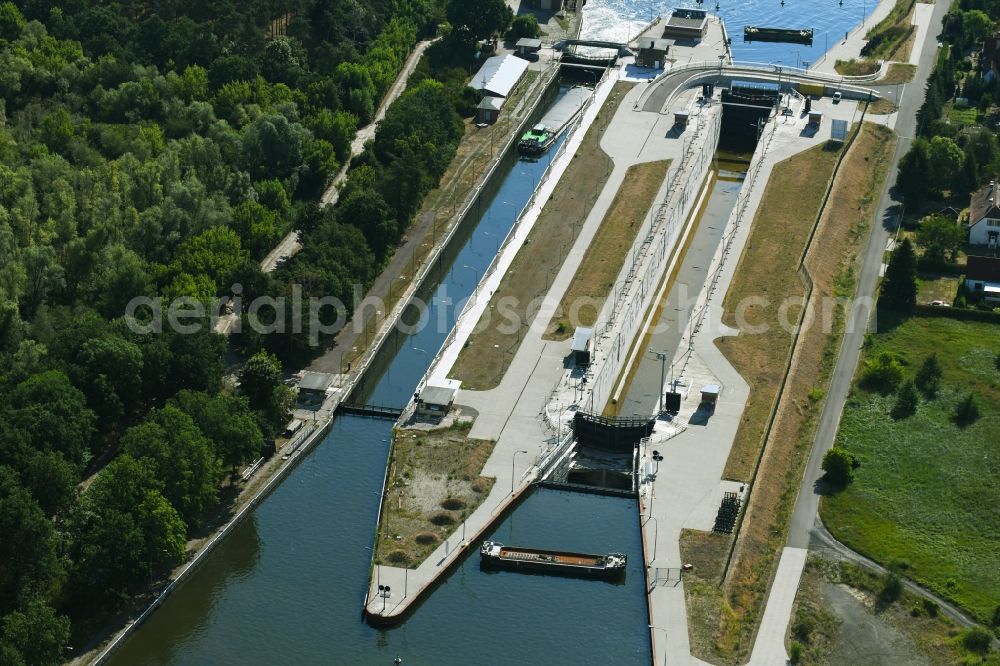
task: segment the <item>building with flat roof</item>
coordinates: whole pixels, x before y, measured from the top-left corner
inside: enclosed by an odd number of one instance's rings
[[[541,48],[541,40],[536,38],[531,38],[525,37],[518,40],[515,46],[517,50],[517,56],[524,57],[533,54],[537,54]]]
[[[671,39],[657,38],[644,38],[639,39],[636,60],[636,64],[643,67],[662,69],[666,60],[666,57],[673,43]]]
[[[574,357],[574,363],[578,366],[586,366],[590,364],[591,344],[593,329],[586,327],[576,327],[571,346],[571,350]]]
[[[335,374],[305,371],[297,385],[299,398],[306,401],[318,401],[322,402],[326,397],[326,392],[334,384]]]
[[[708,27],[708,16],[707,11],[691,9],[674,9],[671,15],[664,24],[662,37],[668,39],[694,41],[700,41],[706,35]]]
[[[453,387],[443,386],[426,385],[416,398],[415,403],[417,417],[443,418],[449,411],[453,405],[457,389]]]

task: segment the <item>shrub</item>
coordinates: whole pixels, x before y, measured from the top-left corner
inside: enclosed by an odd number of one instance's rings
[[[791,664],[799,664],[803,656],[804,648],[800,642],[793,640],[789,647],[789,660]]]
[[[975,653],[984,654],[989,650],[992,639],[991,633],[983,627],[979,626],[973,626],[963,632],[962,637],[962,644],[968,650]]]
[[[803,642],[808,642],[815,627],[815,624],[811,617],[803,617],[796,621],[791,627],[791,631],[796,640]]]
[[[508,38],[515,41],[523,37],[536,38],[540,36],[541,30],[535,15],[531,14],[525,14],[514,18],[508,33]]]
[[[884,577],[882,587],[879,593],[879,599],[885,603],[891,603],[897,600],[902,595],[902,581],[899,575],[894,572],[890,572]]]
[[[450,526],[455,524],[455,518],[450,513],[444,512],[438,512],[430,517],[430,522],[437,526]]]
[[[932,352],[924,361],[916,376],[915,381],[916,386],[924,395],[927,399],[933,399],[937,393],[942,373],[936,354]]]
[[[838,447],[834,447],[827,452],[824,456],[821,467],[825,473],[825,479],[831,484],[838,487],[844,487],[853,480],[853,469],[857,466],[855,458],[848,452]]]
[[[964,399],[959,402],[955,409],[953,416],[953,422],[961,428],[964,428],[974,423],[980,417],[979,409],[973,393],[969,393]]]
[[[440,506],[444,509],[449,510],[459,510],[465,508],[466,504],[465,501],[460,498],[448,498],[440,502]]]
[[[394,550],[389,553],[386,558],[387,561],[392,564],[406,564],[409,562],[410,558],[409,554],[405,551],[401,550]]]
[[[893,391],[903,378],[903,366],[895,356],[887,352],[882,352],[877,357],[865,361],[862,376],[862,384],[868,389],[886,393]]]
[[[939,605],[934,601],[930,599],[924,598],[922,601],[922,606],[925,613],[930,617],[936,617],[938,613],[939,609]]]
[[[427,532],[417,534],[414,538],[414,540],[417,544],[426,546],[427,545],[433,545],[438,543],[439,539],[435,534]]]
[[[918,398],[916,390],[912,381],[906,381],[902,385],[899,391],[894,405],[891,411],[891,415],[893,419],[898,420],[906,418],[913,415],[916,411],[918,403]]]

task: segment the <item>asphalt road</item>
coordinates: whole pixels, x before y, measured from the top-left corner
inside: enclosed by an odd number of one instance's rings
[[[897,175],[899,160],[908,150],[916,131],[916,113],[923,101],[926,82],[935,62],[937,38],[940,34],[942,18],[949,8],[950,2],[935,3],[932,20],[921,55],[914,80],[900,87],[893,85],[883,87],[888,98],[896,100],[899,108],[896,129],[898,141],[881,196],[876,217],[882,223],[874,225],[859,276],[856,298],[874,298],[887,241],[894,235],[901,211],[900,204],[892,195]],[[861,350],[872,309],[866,306],[855,309],[850,316],[845,337],[833,375],[827,399],[815,437],[794,510],[787,540],[788,547],[809,548],[810,533],[818,523],[819,495],[816,491],[816,482],[822,476],[821,463],[824,454],[833,446],[843,410],[860,357]]]

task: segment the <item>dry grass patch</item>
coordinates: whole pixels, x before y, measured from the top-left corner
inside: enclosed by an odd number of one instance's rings
[[[377,562],[397,566],[417,567],[469,515],[482,503],[493,486],[494,478],[481,476],[482,467],[492,452],[495,442],[468,438],[471,422],[461,422],[450,427],[434,430],[413,430],[399,429],[395,431],[389,477],[377,542]]]
[[[779,405],[744,520],[725,588],[730,613],[724,616],[717,643],[720,654],[727,658],[748,656],[761,607],[781,552],[803,469],[811,446],[829,380],[836,362],[845,319],[843,310],[834,310],[824,326],[819,310],[824,297],[848,297],[854,293],[858,263],[895,145],[893,133],[882,126],[866,123],[843,163],[805,262],[815,286],[809,306],[817,315],[816,324],[805,328],[800,336],[791,363],[785,392]],[[770,395],[766,406],[769,410],[783,370],[783,357],[773,386],[752,385],[750,401],[760,400],[762,395]],[[767,415],[766,409],[759,425],[745,420],[739,432],[763,432]],[[746,453],[750,443],[737,434],[737,441]],[[789,335],[785,333],[784,352],[788,351]],[[759,434],[753,443],[760,445]]]
[[[894,84],[905,83],[913,80],[916,72],[916,66],[911,64],[901,63],[891,63],[885,76],[877,81],[881,84]]]
[[[718,653],[715,647],[716,635],[721,625],[720,618],[727,612],[727,604],[719,582],[730,542],[729,535],[685,529],[681,533],[679,544],[682,563],[694,565],[691,570],[683,574],[688,616],[688,628],[692,654],[703,659]]]
[[[872,115],[887,115],[896,112],[898,107],[890,100],[880,98],[869,105],[868,113]]]
[[[551,340],[566,340],[576,326],[592,326],[612,288],[626,257],[665,178],[671,159],[634,165],[628,168],[622,185],[619,189],[548,327],[544,337]]]
[[[488,390],[497,386],[519,346],[525,329],[537,313],[540,300],[548,290],[552,280],[604,186],[613,168],[613,161],[600,147],[600,141],[622,98],[635,83],[618,82],[589,129],[580,147],[515,258],[450,372],[450,376],[463,381],[463,388],[474,390]],[[511,333],[511,320],[521,322],[521,327]],[[503,304],[503,317],[498,311],[498,304]]]
[[[861,59],[837,60],[834,67],[836,72],[844,76],[863,76],[875,73],[878,69],[878,64],[871,60],[864,58]]]

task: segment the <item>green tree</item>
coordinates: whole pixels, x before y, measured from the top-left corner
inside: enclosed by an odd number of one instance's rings
[[[511,24],[513,17],[512,11],[503,0],[450,0],[446,10],[447,17],[453,28],[456,37],[467,44],[473,44],[479,40],[487,38],[494,34],[505,32]]]
[[[888,352],[882,352],[874,358],[868,359],[863,364],[861,381],[862,385],[869,389],[887,393],[892,392],[902,379],[903,373],[903,366],[896,357]]]
[[[986,12],[977,9],[962,12],[962,24],[965,38],[969,41],[966,43],[976,44],[980,42],[993,31],[994,21]]]
[[[917,209],[926,198],[929,185],[928,177],[929,171],[929,147],[927,141],[921,138],[916,138],[911,145],[910,149],[900,160],[896,186],[904,198],[904,203],[908,209]]]
[[[939,387],[942,371],[935,352],[930,355],[926,357],[916,375],[915,382],[918,389],[929,399],[936,397]]]
[[[909,238],[905,238],[893,251],[880,289],[881,293],[880,304],[892,309],[910,312],[916,304],[917,280],[916,267],[916,256]]]
[[[260,351],[247,360],[239,374],[239,392],[248,399],[250,407],[261,414],[264,433],[270,436],[281,425],[286,422],[293,402],[293,395],[288,387],[282,383],[282,374],[281,363],[276,356],[265,351]]]
[[[0,39],[11,41],[15,40],[20,36],[26,25],[26,20],[17,7],[11,2],[3,2],[0,6]]]
[[[933,261],[940,262],[947,260],[954,261],[957,254],[964,244],[966,239],[966,234],[958,224],[944,216],[932,215],[921,220],[917,233],[917,242],[924,250],[924,256]]]
[[[234,476],[238,465],[255,459],[260,453],[263,447],[263,436],[246,399],[242,397],[222,394],[210,395],[205,393],[189,391],[181,391],[176,398],[177,405],[190,416],[199,428],[212,442],[217,455],[225,466],[230,467]]]
[[[217,501],[217,482],[221,472],[212,445],[196,425],[190,416],[174,406],[169,405],[161,409],[152,411],[141,423],[129,429],[122,438],[122,449],[137,460],[148,461],[155,476],[163,481],[163,495],[177,510],[183,520],[190,525],[201,525],[204,512]]]
[[[533,14],[525,14],[516,17],[512,20],[510,29],[507,34],[510,39],[515,41],[524,38],[538,38],[541,34],[541,30],[538,23],[537,17]]]
[[[977,402],[974,393],[969,393],[957,404],[952,417],[953,422],[961,428],[964,428],[969,426],[979,419],[980,414]]]
[[[21,609],[17,610],[3,618],[0,634],[0,645],[11,648],[17,653],[25,665],[52,665],[64,663],[67,656],[65,649],[70,639],[70,622],[67,617],[59,615],[41,599],[32,599]]]
[[[59,564],[56,556],[53,527],[35,500],[19,482],[14,471],[7,467],[0,465],[0,532],[3,536],[0,542],[0,614],[12,609],[15,602],[22,594],[32,595],[43,591],[58,574]]]
[[[849,484],[853,479],[853,470],[856,465],[854,457],[849,453],[838,447],[832,447],[824,456],[821,465],[821,467],[825,473],[824,479],[835,487],[842,488]]]
[[[929,181],[937,190],[954,189],[961,173],[964,160],[964,154],[959,146],[950,138],[942,136],[934,136],[930,142],[928,157],[928,173]]]
[[[918,397],[916,389],[913,382],[908,380],[901,385],[891,412],[892,418],[898,420],[906,418],[915,414],[918,404]]]
[[[55,450],[65,455],[66,459],[79,468],[85,464],[89,458],[92,439],[95,433],[96,418],[94,412],[89,409],[84,394],[73,385],[64,372],[51,370],[33,376],[17,385],[9,394],[8,403],[12,409],[9,417],[11,426],[18,430],[29,447],[38,450]]]
[[[82,498],[80,509],[74,516],[71,525],[75,536],[74,561],[74,580],[79,588],[79,603],[84,604],[115,597],[132,585],[147,579],[157,567],[182,561],[185,551],[185,523],[160,491],[165,484],[155,475],[152,461],[140,461],[127,454],[121,454],[102,470]]]

